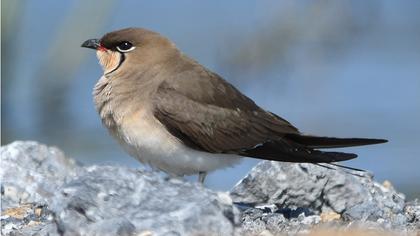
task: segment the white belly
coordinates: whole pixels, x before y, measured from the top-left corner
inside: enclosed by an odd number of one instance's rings
[[[113,133],[131,155],[143,163],[148,164],[153,167],[175,175],[188,175],[195,174],[199,172],[208,172],[220,168],[231,166],[240,160],[240,156],[227,154],[213,154],[192,149],[186,146],[168,132],[160,122],[150,115],[144,113],[138,112],[126,119],[121,124],[117,134]]]

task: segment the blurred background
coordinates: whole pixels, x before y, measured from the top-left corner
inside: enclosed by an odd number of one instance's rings
[[[282,116],[306,133],[342,137],[368,137],[390,139],[388,144],[340,150],[358,153],[360,158],[343,163],[349,166],[370,170],[378,181],[390,180],[398,190],[404,192],[410,200],[420,195],[420,1],[375,0],[371,1],[226,1],[222,0],[202,1],[187,0],[169,1],[122,1],[118,0],[86,1],[81,0],[69,1],[46,0],[42,1],[2,0],[1,5],[1,79],[2,145],[18,140],[33,140],[60,147],[68,156],[88,164],[94,163],[126,165],[138,168],[140,164],[124,152],[101,125],[93,105],[91,93],[93,86],[102,73],[94,52],[80,47],[84,40],[101,36],[106,32],[132,26],[152,29],[170,38],[186,53],[233,84],[264,108]],[[211,189],[228,190],[259,161],[246,158],[239,166],[211,173],[206,183]]]

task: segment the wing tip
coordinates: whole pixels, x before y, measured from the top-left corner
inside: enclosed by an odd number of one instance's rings
[[[360,146],[369,145],[373,145],[386,143],[389,141],[386,139],[382,139],[368,138],[364,138],[358,139],[360,138],[355,138],[355,140],[359,140],[360,141]],[[358,146],[359,146],[359,145],[355,145]]]
[[[347,138],[325,137],[308,135],[298,134],[287,134],[286,137],[299,144],[304,145],[311,148],[316,148],[320,149],[325,148],[339,148],[357,146],[372,145],[386,143],[389,141],[385,139],[367,138]]]
[[[371,139],[374,143],[372,144],[378,144],[390,142],[386,139]]]
[[[345,161],[357,158],[358,156],[358,155],[354,153],[336,152],[324,152],[324,153],[332,156],[332,158],[327,162],[324,163],[338,162]]]

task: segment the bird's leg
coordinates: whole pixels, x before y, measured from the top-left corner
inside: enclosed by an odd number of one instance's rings
[[[207,174],[207,172],[200,171],[198,174],[198,181],[203,184]]]

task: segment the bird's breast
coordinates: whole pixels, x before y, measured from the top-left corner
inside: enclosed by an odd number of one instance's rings
[[[115,105],[113,104],[112,91],[112,84],[110,79],[103,75],[98,81],[94,87],[93,92],[95,107],[100,117],[103,124],[108,128],[112,128],[116,127],[116,123],[114,113],[115,113],[114,109]]]
[[[152,113],[147,107],[143,109],[140,109],[124,117],[118,125],[118,133],[125,143],[136,150],[142,152],[142,154],[138,153],[133,153],[139,156],[157,156],[163,154],[169,155],[177,150],[181,144],[180,141],[170,134],[159,121],[155,119]]]
[[[137,101],[134,107],[132,101],[120,98],[114,96],[112,82],[105,77],[102,77],[95,86],[94,93],[95,104],[98,112],[104,125],[129,154],[141,162],[163,171],[177,175],[188,175],[197,173],[203,171],[211,171],[221,167],[230,166],[239,160],[238,156],[223,154],[213,154],[192,149],[183,144],[181,140],[172,135],[166,128],[154,115],[152,105],[147,100]]]
[[[223,154],[215,154],[194,150],[186,146],[178,139],[169,133],[165,127],[158,121],[148,109],[141,109],[123,118],[121,123],[117,124],[118,129],[112,129],[111,132],[129,154],[137,159],[141,162],[149,165],[153,167],[175,175],[186,175],[195,174],[202,171],[211,171],[222,167],[231,166],[239,160],[238,156]]]

